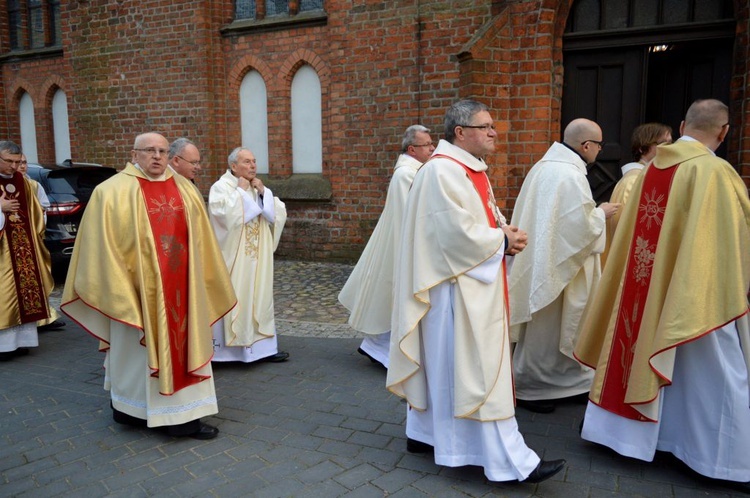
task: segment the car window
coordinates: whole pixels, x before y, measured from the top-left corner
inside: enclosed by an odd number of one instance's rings
[[[47,181],[49,188],[50,193],[67,194],[75,194],[76,192],[74,187],[71,183],[70,178],[66,177],[56,177],[48,176]]]

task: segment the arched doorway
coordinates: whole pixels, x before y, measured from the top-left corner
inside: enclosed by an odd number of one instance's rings
[[[562,106],[562,127],[578,116],[593,119],[601,125],[606,143],[596,163],[590,166],[588,178],[596,201],[607,200],[615,183],[621,177],[620,166],[630,160],[630,136],[635,127],[645,122],[658,121],[672,126],[676,139],[680,122],[689,103],[699,98],[717,98],[728,104],[732,71],[732,55],[736,24],[734,20],[731,0],[576,0],[571,8],[563,41],[563,53],[565,70]],[[724,155],[723,146],[717,154]]]

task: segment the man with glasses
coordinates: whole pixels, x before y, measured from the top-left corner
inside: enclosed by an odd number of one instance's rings
[[[582,438],[608,447],[628,457],[652,462],[656,451],[668,451],[698,473],[708,477],[735,482],[745,493],[750,492],[750,403],[748,376],[750,369],[750,337],[747,294],[750,283],[750,204],[745,182],[728,162],[714,155],[729,131],[727,106],[715,99],[694,101],[680,126],[681,138],[673,144],[659,147],[655,157],[639,177],[619,222],[602,280],[584,315],[576,356],[596,370],[582,429]]]
[[[488,106],[472,100],[462,100],[449,107],[445,119],[445,140],[440,141],[433,155],[416,174],[407,198],[395,275],[390,362],[387,375],[387,388],[408,401],[406,425],[407,452],[434,453],[435,464],[455,467],[469,465],[483,466],[486,477],[493,481],[539,482],[563,470],[564,460],[543,461],[524,442],[515,419],[505,283],[505,255],[517,254],[526,246],[526,234],[517,228],[509,226],[495,204],[484,158],[494,153],[497,135]]]
[[[238,305],[222,320],[214,323],[213,332],[215,353],[213,361],[268,362],[282,362],[288,359],[289,353],[278,350],[274,312],[273,289],[273,254],[278,244],[286,219],[286,207],[257,176],[257,166],[255,156],[249,148],[237,147],[228,156],[228,169],[210,189],[208,205],[210,221],[217,238],[238,299]]]
[[[423,163],[427,161],[435,149],[429,129],[421,125],[412,125],[407,128],[402,139],[401,151],[394,168],[394,172],[390,182],[383,212],[358,262],[338,296],[339,301],[350,311],[349,323],[354,329],[367,334],[360,346],[359,352],[387,368],[390,342],[391,314],[392,308],[394,263],[398,254],[402,220],[408,192],[415,175]]]
[[[50,310],[48,299],[53,287],[50,256],[44,242],[44,211],[36,196],[36,188],[18,170],[23,160],[21,148],[15,143],[8,141],[0,141],[0,288],[4,301],[0,314],[0,362],[29,353],[29,348],[38,346],[37,321],[49,318]]]
[[[528,249],[515,257],[509,279],[512,335],[517,342],[513,356],[514,378],[518,405],[535,412],[546,413],[553,411],[557,400],[576,396],[585,402],[593,374],[590,368],[580,365],[573,356],[573,349],[577,336],[580,317],[589,295],[594,289],[600,277],[600,254],[606,245],[605,220],[617,212],[620,204],[604,203],[597,207],[586,179],[587,165],[595,161],[602,147],[602,132],[598,124],[587,119],[575,119],[564,130],[563,143],[553,143],[544,156],[529,172],[524,180],[513,212],[512,223],[529,232]]]
[[[110,390],[114,422],[133,426],[159,428],[168,435],[210,439],[218,435],[219,429],[202,422],[201,417],[217,414],[218,409],[211,367],[212,347],[211,326],[232,308],[236,302],[227,271],[210,227],[203,199],[190,182],[167,167],[168,141],[158,133],[146,133],[136,137],[130,163],[119,173],[95,188],[80,225],[62,298],[61,310],[100,340],[100,349],[105,352],[105,389]]]
[[[201,156],[200,152],[193,142],[187,138],[181,137],[173,141],[170,145],[168,156],[169,164],[172,169],[179,174],[194,183],[196,175],[201,169]]]

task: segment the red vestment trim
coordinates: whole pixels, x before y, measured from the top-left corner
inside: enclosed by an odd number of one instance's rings
[[[615,325],[613,340],[601,392],[600,407],[626,418],[642,421],[649,420],[625,401],[633,359],[650,285],[656,250],[673,178],[680,164],[664,169],[650,167],[646,171],[642,187],[634,233],[628,256],[623,287]]]
[[[18,297],[20,320],[21,324],[33,322],[44,319],[49,318],[49,311],[47,298],[45,294],[39,264],[40,259],[33,241],[37,236],[32,225],[29,200],[26,195],[25,181],[22,174],[15,172],[11,178],[0,178],[0,189],[8,199],[16,199],[20,205],[19,210],[6,215],[6,225],[5,230],[12,262],[16,292]]]
[[[454,158],[443,154],[435,154],[430,158],[442,158],[450,160],[458,164],[463,167],[479,196],[483,205],[489,226],[493,228],[499,228],[500,222],[494,197],[487,174],[483,171],[476,171]],[[509,326],[509,301],[507,279],[507,273],[506,260],[504,257],[502,263],[503,268],[502,275],[504,286],[504,295],[507,325]]]
[[[160,270],[160,277],[167,320],[170,355],[174,392],[207,379],[188,370],[188,354],[189,350],[187,329],[188,319],[188,253],[189,249],[188,230],[184,206],[180,193],[173,178],[161,182],[138,178],[144,198],[151,229],[155,243],[155,250]],[[158,378],[158,370],[151,375]]]

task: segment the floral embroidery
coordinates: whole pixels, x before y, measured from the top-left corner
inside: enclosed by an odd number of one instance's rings
[[[655,256],[655,245],[649,244],[647,240],[640,236],[638,236],[636,240],[635,253],[635,259],[634,276],[635,280],[638,284],[643,285],[647,283],[652,270]]]
[[[258,260],[260,227],[260,217],[257,217],[245,224],[244,230],[245,236],[245,255],[254,260]]]

